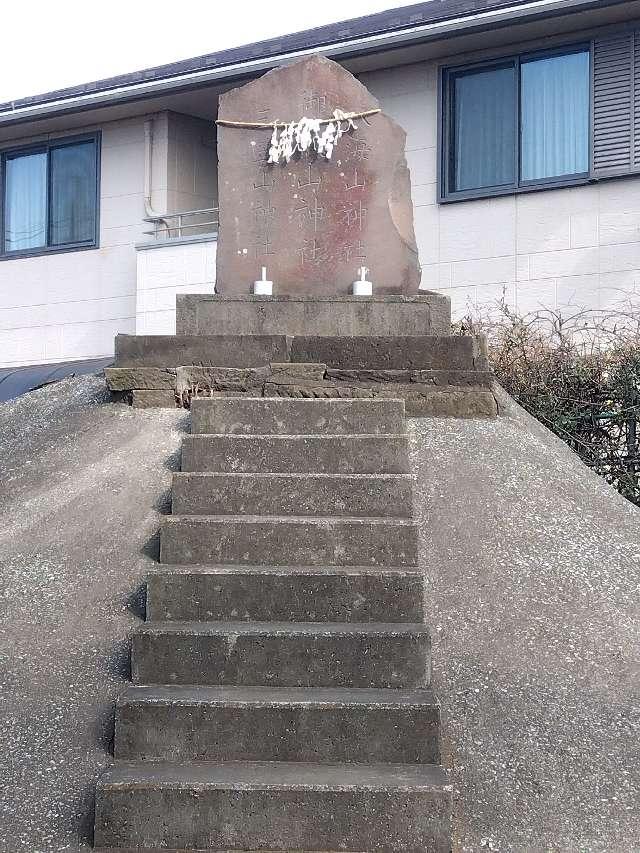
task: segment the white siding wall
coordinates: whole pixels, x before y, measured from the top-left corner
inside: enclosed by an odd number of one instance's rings
[[[100,201],[100,249],[37,256],[0,262],[0,366],[22,365],[106,356],[113,352],[113,340],[116,332],[135,332],[136,258],[134,246],[142,238],[144,210],[144,121],[143,117],[102,126]]]
[[[137,287],[136,334],[175,334],[176,321],[175,298],[177,293],[213,293],[215,289],[215,266],[217,243],[216,238],[206,240],[188,241],[162,245],[150,244],[149,248],[139,249],[137,255]]]
[[[425,63],[361,75],[362,82],[378,97],[383,108],[407,130],[407,158],[412,177],[416,233],[423,269],[422,288],[444,291],[451,298],[454,316],[461,316],[474,306],[495,304],[503,295],[507,303],[525,313],[544,307],[572,311],[580,307],[610,309],[640,294],[640,177],[627,178],[581,187],[545,191],[485,200],[437,205],[437,64]]]

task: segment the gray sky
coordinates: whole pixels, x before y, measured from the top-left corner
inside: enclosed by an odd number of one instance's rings
[[[18,3],[2,3],[1,26],[4,35],[0,52],[0,102],[211,52],[221,49],[409,4],[406,0],[301,0],[223,0],[103,0],[56,0],[23,0]]]

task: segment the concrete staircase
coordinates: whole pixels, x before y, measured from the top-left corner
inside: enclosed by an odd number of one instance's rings
[[[439,762],[439,708],[430,689],[430,642],[424,621],[422,576],[417,565],[417,530],[413,521],[403,402],[392,400],[194,399],[192,435],[184,439],[182,472],[174,476],[173,515],[166,518],[161,534],[161,567],[148,578],[147,622],[133,635],[132,684],[117,705],[114,766],[98,782],[94,843],[103,850],[153,850],[406,851],[450,851],[451,788]]]

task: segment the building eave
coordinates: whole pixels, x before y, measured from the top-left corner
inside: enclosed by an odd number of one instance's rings
[[[515,24],[622,4],[626,0],[458,0],[432,0],[432,3],[424,3],[356,20],[371,21],[396,13],[395,26],[377,32],[374,22],[369,33],[338,38],[340,31],[349,31],[349,22],[322,27],[278,39],[248,45],[197,59],[151,69],[0,105],[0,127],[159,96],[217,84],[230,84],[259,74],[279,65],[319,52],[338,60],[344,60],[365,55]],[[416,9],[446,7],[458,12],[455,16],[434,15],[434,19],[420,22]]]

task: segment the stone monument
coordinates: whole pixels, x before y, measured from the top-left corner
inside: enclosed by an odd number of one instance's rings
[[[380,111],[379,103],[353,75],[333,61],[317,55],[270,72],[255,81],[221,95],[218,119],[219,195],[220,218],[217,263],[217,292],[221,294],[249,294],[253,282],[261,277],[263,266],[274,283],[274,295],[347,296],[365,266],[377,294],[416,295],[421,278],[414,232],[410,179],[404,152],[406,134],[402,128]],[[292,157],[269,158],[271,139],[296,129],[301,118],[317,120],[320,134],[336,132],[335,146],[311,145],[304,151],[294,143]]]

